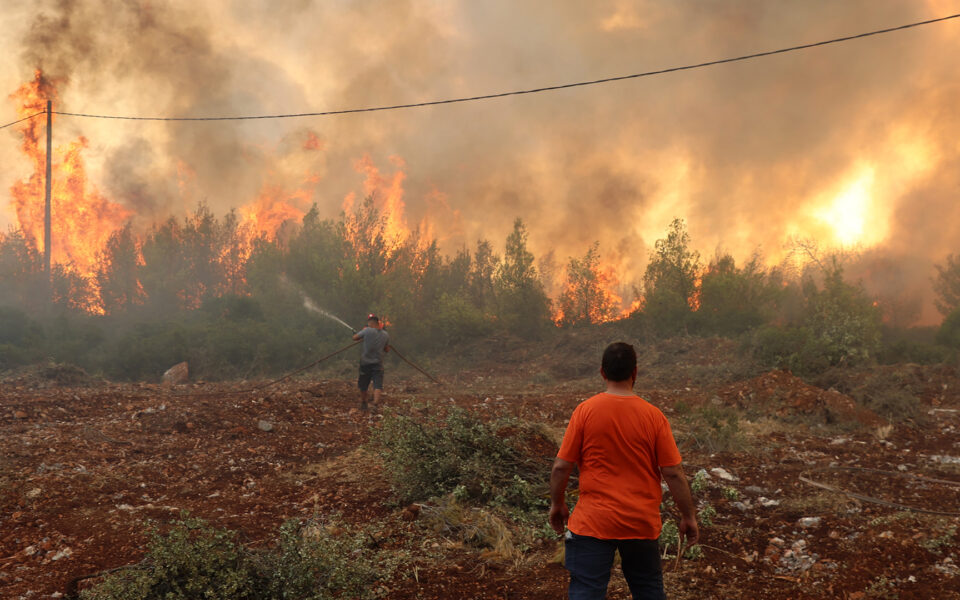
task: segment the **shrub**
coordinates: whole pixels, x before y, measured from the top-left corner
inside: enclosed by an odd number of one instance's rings
[[[98,585],[80,592],[80,600],[192,600],[196,598],[232,600],[284,600],[290,598],[301,600],[324,600],[337,597],[363,598],[370,596],[371,586],[381,575],[365,548],[364,534],[348,535],[340,527],[290,520],[281,527],[277,547],[254,552],[239,544],[236,532],[212,527],[202,520],[185,516],[164,535],[154,526],[144,561],[109,575]]]
[[[406,502],[441,496],[455,492],[458,498],[492,503],[527,510],[546,506],[547,477],[549,466],[546,447],[551,455],[555,447],[529,426],[510,420],[485,423],[461,409],[451,408],[444,417],[431,414],[421,421],[409,416],[387,413],[379,426],[372,430],[371,446],[384,461],[396,493]]]
[[[936,335],[936,340],[939,344],[955,349],[960,349],[960,309],[957,309],[948,314],[939,329]]]
[[[684,443],[692,442],[697,448],[703,449],[711,453],[720,452],[733,452],[743,450],[747,443],[745,438],[740,429],[739,416],[735,410],[724,407],[707,406],[679,419],[687,438]],[[697,486],[697,480],[695,476],[693,486]]]
[[[81,593],[81,600],[184,600],[203,597],[213,600],[223,600],[256,598],[258,577],[253,565],[246,557],[233,532],[212,528],[199,519],[185,518],[164,535],[153,529],[145,561],[139,566],[110,575],[99,585]]]
[[[440,297],[436,316],[432,322],[434,334],[439,336],[447,344],[459,342],[463,340],[484,336],[490,333],[492,325],[482,311],[462,295],[443,293]]]
[[[778,327],[770,325],[760,328],[755,332],[750,341],[753,353],[757,360],[766,367],[786,369],[799,375],[811,375],[823,372],[831,366],[825,346],[814,337],[810,330],[800,327]]]

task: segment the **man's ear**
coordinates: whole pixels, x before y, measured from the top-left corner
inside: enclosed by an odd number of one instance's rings
[[[601,377],[605,380],[607,380],[607,376],[606,376],[605,372],[601,366],[600,371],[600,373]]]

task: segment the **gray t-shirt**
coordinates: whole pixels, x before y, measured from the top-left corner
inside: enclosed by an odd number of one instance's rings
[[[356,334],[360,336],[363,342],[363,350],[360,362],[361,366],[368,365],[379,365],[382,369],[385,349],[389,342],[389,336],[385,330],[366,327]]]

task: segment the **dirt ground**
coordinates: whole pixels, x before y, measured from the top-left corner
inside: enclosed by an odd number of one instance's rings
[[[378,592],[388,598],[558,598],[564,595],[567,574],[555,560],[559,543],[549,539],[525,551],[523,558],[507,562],[480,550],[449,541],[404,516],[375,457],[359,449],[379,417],[358,413],[352,383],[343,379],[298,380],[253,393],[241,391],[251,383],[186,385],[171,389],[152,384],[112,384],[72,374],[31,373],[0,382],[0,598],[62,598],[73,579],[141,560],[147,520],[170,520],[184,511],[238,531],[250,546],[269,544],[279,525],[288,518],[338,513],[352,525],[381,522],[390,539],[418,540],[415,549]],[[710,363],[727,350],[698,347],[686,350],[669,349],[642,357],[650,367],[636,387],[666,412],[681,443],[688,476],[705,469],[698,500],[715,508],[712,526],[703,528],[700,558],[663,561],[671,598],[960,598],[960,518],[905,509],[960,513],[960,378],[952,367],[892,367],[920,409],[906,421],[891,423],[841,391],[881,370],[849,374],[852,379],[825,391],[784,372],[748,373]],[[568,380],[533,369],[466,369],[444,375],[450,385],[440,388],[402,371],[389,381],[385,405],[404,411],[411,401],[430,406],[458,405],[485,416],[512,415],[561,431],[574,406],[599,388],[588,367],[576,367]],[[710,424],[710,415],[736,415],[737,431]],[[614,574],[608,598],[629,598],[621,576]],[[882,502],[854,498],[805,482],[802,478]],[[678,370],[670,360],[681,353],[692,367]],[[544,470],[552,458],[544,451]]]

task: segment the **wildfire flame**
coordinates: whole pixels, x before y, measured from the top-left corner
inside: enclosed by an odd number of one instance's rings
[[[112,233],[127,221],[132,213],[121,205],[110,201],[88,182],[82,153],[88,144],[86,138],[80,137],[66,144],[54,147],[52,162],[52,237],[51,260],[88,279],[96,273],[98,253]],[[43,118],[37,117],[24,122],[18,129],[23,135],[22,150],[33,164],[33,172],[28,179],[19,181],[12,186],[12,202],[22,233],[39,252],[44,250],[45,176],[46,151],[41,141],[45,126]],[[11,97],[16,102],[19,116],[26,117],[45,110],[47,99],[56,100],[56,91],[53,83],[37,69],[33,80],[22,85]],[[80,303],[91,311],[100,312],[99,297]]]

